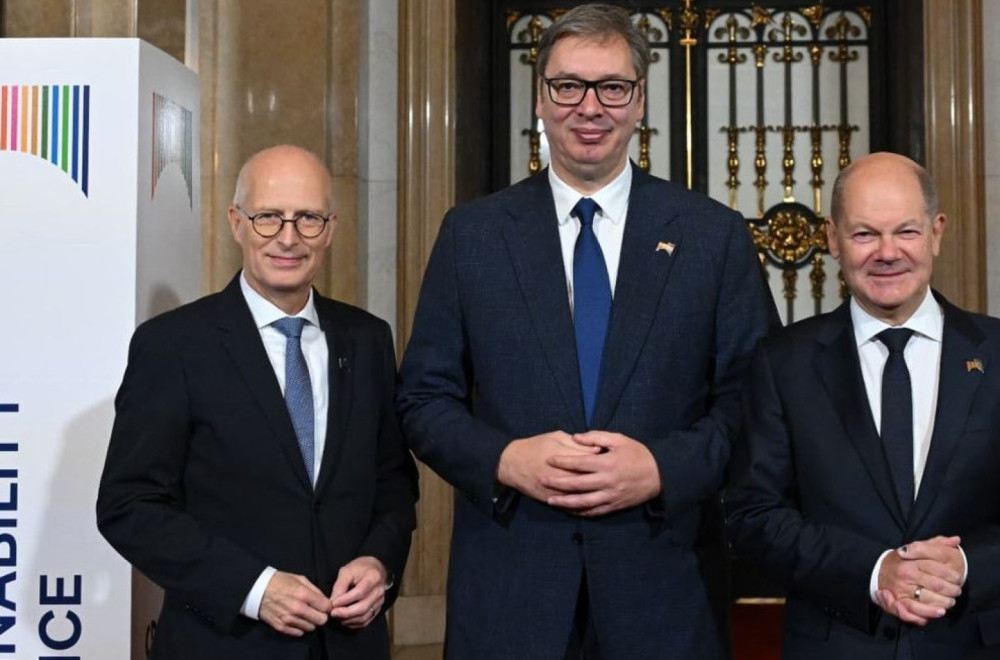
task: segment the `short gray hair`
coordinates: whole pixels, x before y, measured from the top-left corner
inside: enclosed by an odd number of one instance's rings
[[[538,71],[540,76],[544,76],[547,63],[553,47],[560,40],[566,37],[576,37],[604,41],[618,37],[624,40],[629,48],[633,65],[640,80],[647,77],[651,56],[647,39],[632,22],[627,11],[621,7],[605,4],[584,4],[569,10],[548,27],[539,40],[538,49]]]

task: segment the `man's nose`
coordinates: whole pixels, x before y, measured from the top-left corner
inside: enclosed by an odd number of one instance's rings
[[[899,257],[899,247],[896,240],[893,236],[879,238],[877,258],[883,261],[896,261]]]
[[[300,237],[295,227],[295,223],[285,221],[275,238],[281,245],[293,245],[299,241]]]
[[[603,106],[600,102],[597,96],[597,91],[596,87],[591,87],[586,90],[583,98],[577,108],[578,112],[590,116],[601,114],[603,113]]]

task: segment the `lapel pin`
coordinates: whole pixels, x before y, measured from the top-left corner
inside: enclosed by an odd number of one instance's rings
[[[656,248],[656,252],[665,251],[668,255],[672,255],[675,248],[675,244],[671,242],[661,242],[663,241],[657,243]]]
[[[985,373],[982,361],[978,358],[974,358],[966,361],[966,366],[967,372],[978,371],[981,373]]]

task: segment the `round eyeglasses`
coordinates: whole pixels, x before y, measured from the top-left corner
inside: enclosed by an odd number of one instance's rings
[[[553,103],[560,106],[575,106],[582,103],[589,89],[593,88],[598,101],[605,107],[620,107],[627,106],[632,100],[634,91],[640,80],[610,79],[590,81],[574,78],[542,78],[548,89],[549,96]]]
[[[236,210],[243,214],[250,222],[255,232],[262,237],[267,238],[273,237],[280,233],[285,223],[292,223],[297,233],[304,238],[315,238],[322,234],[332,215],[324,216],[314,212],[306,211],[296,212],[291,219],[287,219],[275,211],[264,211],[251,215],[237,205]]]

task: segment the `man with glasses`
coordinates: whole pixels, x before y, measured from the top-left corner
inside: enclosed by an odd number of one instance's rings
[[[744,358],[776,317],[747,228],[739,215],[710,200],[642,172],[628,161],[629,142],[644,108],[649,46],[622,9],[605,5],[583,5],[567,12],[546,31],[539,44],[537,106],[551,153],[551,166],[537,176],[447,214],[428,264],[409,346],[403,361],[397,401],[413,452],[457,489],[449,573],[446,654],[452,660],[595,658],[630,660],[725,658],[724,634],[710,608],[699,531],[703,509],[721,486],[731,440],[739,428],[739,390]]]
[[[227,220],[243,255],[243,271],[221,292],[155,318],[136,329],[124,378],[116,399],[116,416],[97,504],[99,529],[122,555],[166,590],[151,657],[183,660],[389,659],[385,611],[396,596],[415,522],[416,476],[393,410],[395,359],[389,326],[359,309],[319,296],[312,287],[331,241],[335,225],[330,174],[314,155],[296,147],[278,146],[257,153],[241,169]]]

